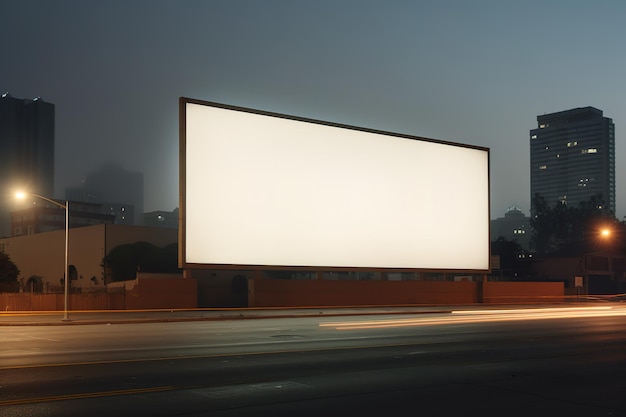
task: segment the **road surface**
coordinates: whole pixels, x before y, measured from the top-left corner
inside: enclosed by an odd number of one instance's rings
[[[61,326],[0,326],[0,416],[249,416],[400,415],[449,416],[470,415],[505,416],[615,416],[626,415],[626,309],[617,304],[583,307],[465,310],[435,313],[326,317],[310,317]]]

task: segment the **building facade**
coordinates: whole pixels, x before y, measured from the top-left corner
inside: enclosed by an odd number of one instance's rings
[[[55,108],[53,104],[46,102],[39,98],[31,100],[14,98],[10,94],[6,93],[0,96],[0,237],[10,235],[10,213],[13,209],[13,193],[18,189],[47,196],[54,196],[55,118]]]
[[[66,198],[75,202],[97,204],[102,207],[102,212],[114,216],[113,224],[130,225],[135,225],[135,209],[132,204],[104,202],[99,199],[93,190],[86,189],[81,187],[68,187],[66,190]]]
[[[73,228],[69,230],[68,268],[72,292],[100,291],[106,287],[107,279],[105,258],[116,246],[138,242],[148,242],[160,247],[176,243],[178,238],[177,230],[173,229],[130,226],[110,224],[100,224],[86,227]],[[6,253],[19,269],[20,273],[18,280],[21,290],[28,292],[62,292],[64,279],[64,266],[65,234],[62,229],[48,232],[4,238],[0,238],[0,252]]]
[[[27,207],[11,212],[11,236],[17,236],[28,235],[52,231],[65,229],[65,209],[47,202],[38,199],[34,199]],[[69,209],[69,228],[88,226],[102,224],[111,224],[115,223],[115,215],[108,211],[108,207],[100,204],[70,201],[68,205]],[[67,201],[58,201],[59,204],[66,205]]]
[[[105,164],[98,170],[88,174],[79,186],[65,188],[66,198],[79,201],[100,203],[109,207],[112,213],[116,215],[115,224],[138,225],[143,225],[144,189],[143,173],[127,170],[118,164]]]
[[[593,107],[585,107],[537,116],[538,127],[530,130],[531,216],[534,212],[533,198],[537,194],[541,195],[550,207],[558,203],[571,205],[577,207],[579,203],[588,201],[592,196],[600,195],[605,204],[602,208],[615,213],[615,130],[612,119],[603,116],[603,111]]]

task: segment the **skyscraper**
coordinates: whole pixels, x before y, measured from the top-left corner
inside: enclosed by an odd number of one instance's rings
[[[605,205],[604,209],[615,212],[615,147],[614,126],[612,119],[604,117],[602,111],[593,107],[583,107],[554,113],[537,116],[538,127],[530,131],[530,157],[531,201],[536,194],[541,195],[550,207],[554,206],[557,202],[577,207],[579,203],[587,201],[594,195],[600,195]],[[534,207],[531,202],[531,212],[534,213]]]
[[[13,207],[13,194],[17,188],[49,197],[53,197],[54,189],[55,112],[54,105],[37,98],[32,100],[13,98],[10,94],[6,93],[0,96],[0,236],[9,236],[10,228],[10,212]]]

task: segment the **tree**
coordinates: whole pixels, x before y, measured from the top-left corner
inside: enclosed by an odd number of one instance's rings
[[[10,259],[9,255],[3,252],[0,252],[0,284],[12,284],[16,282],[20,273],[19,269],[17,267],[14,262]]]
[[[533,198],[533,211],[530,223],[532,229],[532,233],[530,241],[530,246],[538,253],[547,253],[551,251],[554,246],[553,237],[552,211],[543,197],[537,193]]]
[[[103,260],[103,264],[106,268],[107,280],[116,281],[135,279],[137,271],[163,273],[178,272],[178,247],[176,243],[171,244],[163,248],[160,248],[148,242],[139,241],[132,244],[125,244],[119,245],[112,249],[108,255]]]
[[[574,207],[558,202],[551,208],[540,194],[536,194],[533,198],[533,215],[530,222],[532,227],[531,246],[537,253],[542,254],[578,255],[590,250],[594,243],[595,231],[603,226],[617,227],[618,223],[612,212],[608,211],[601,196],[596,194],[588,200],[580,203],[578,207]]]
[[[518,242],[514,240],[509,240],[503,237],[498,237],[496,240],[491,242],[491,254],[496,255],[500,257],[500,270],[503,275],[521,277],[527,276],[529,272],[529,264],[528,259],[524,250]]]

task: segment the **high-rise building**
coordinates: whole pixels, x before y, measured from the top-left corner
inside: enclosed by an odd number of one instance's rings
[[[13,193],[18,189],[50,197],[54,197],[54,160],[55,138],[55,109],[53,104],[46,102],[39,98],[31,100],[14,98],[7,93],[0,95],[0,236],[10,236],[10,212],[13,208]]]
[[[615,135],[613,120],[603,116],[603,111],[593,107],[583,107],[554,113],[537,116],[538,127],[530,131],[531,214],[534,213],[533,196],[540,194],[551,208],[557,203],[567,204],[578,208],[579,203],[588,201],[593,196],[600,195],[605,205],[602,209],[615,212]]]

